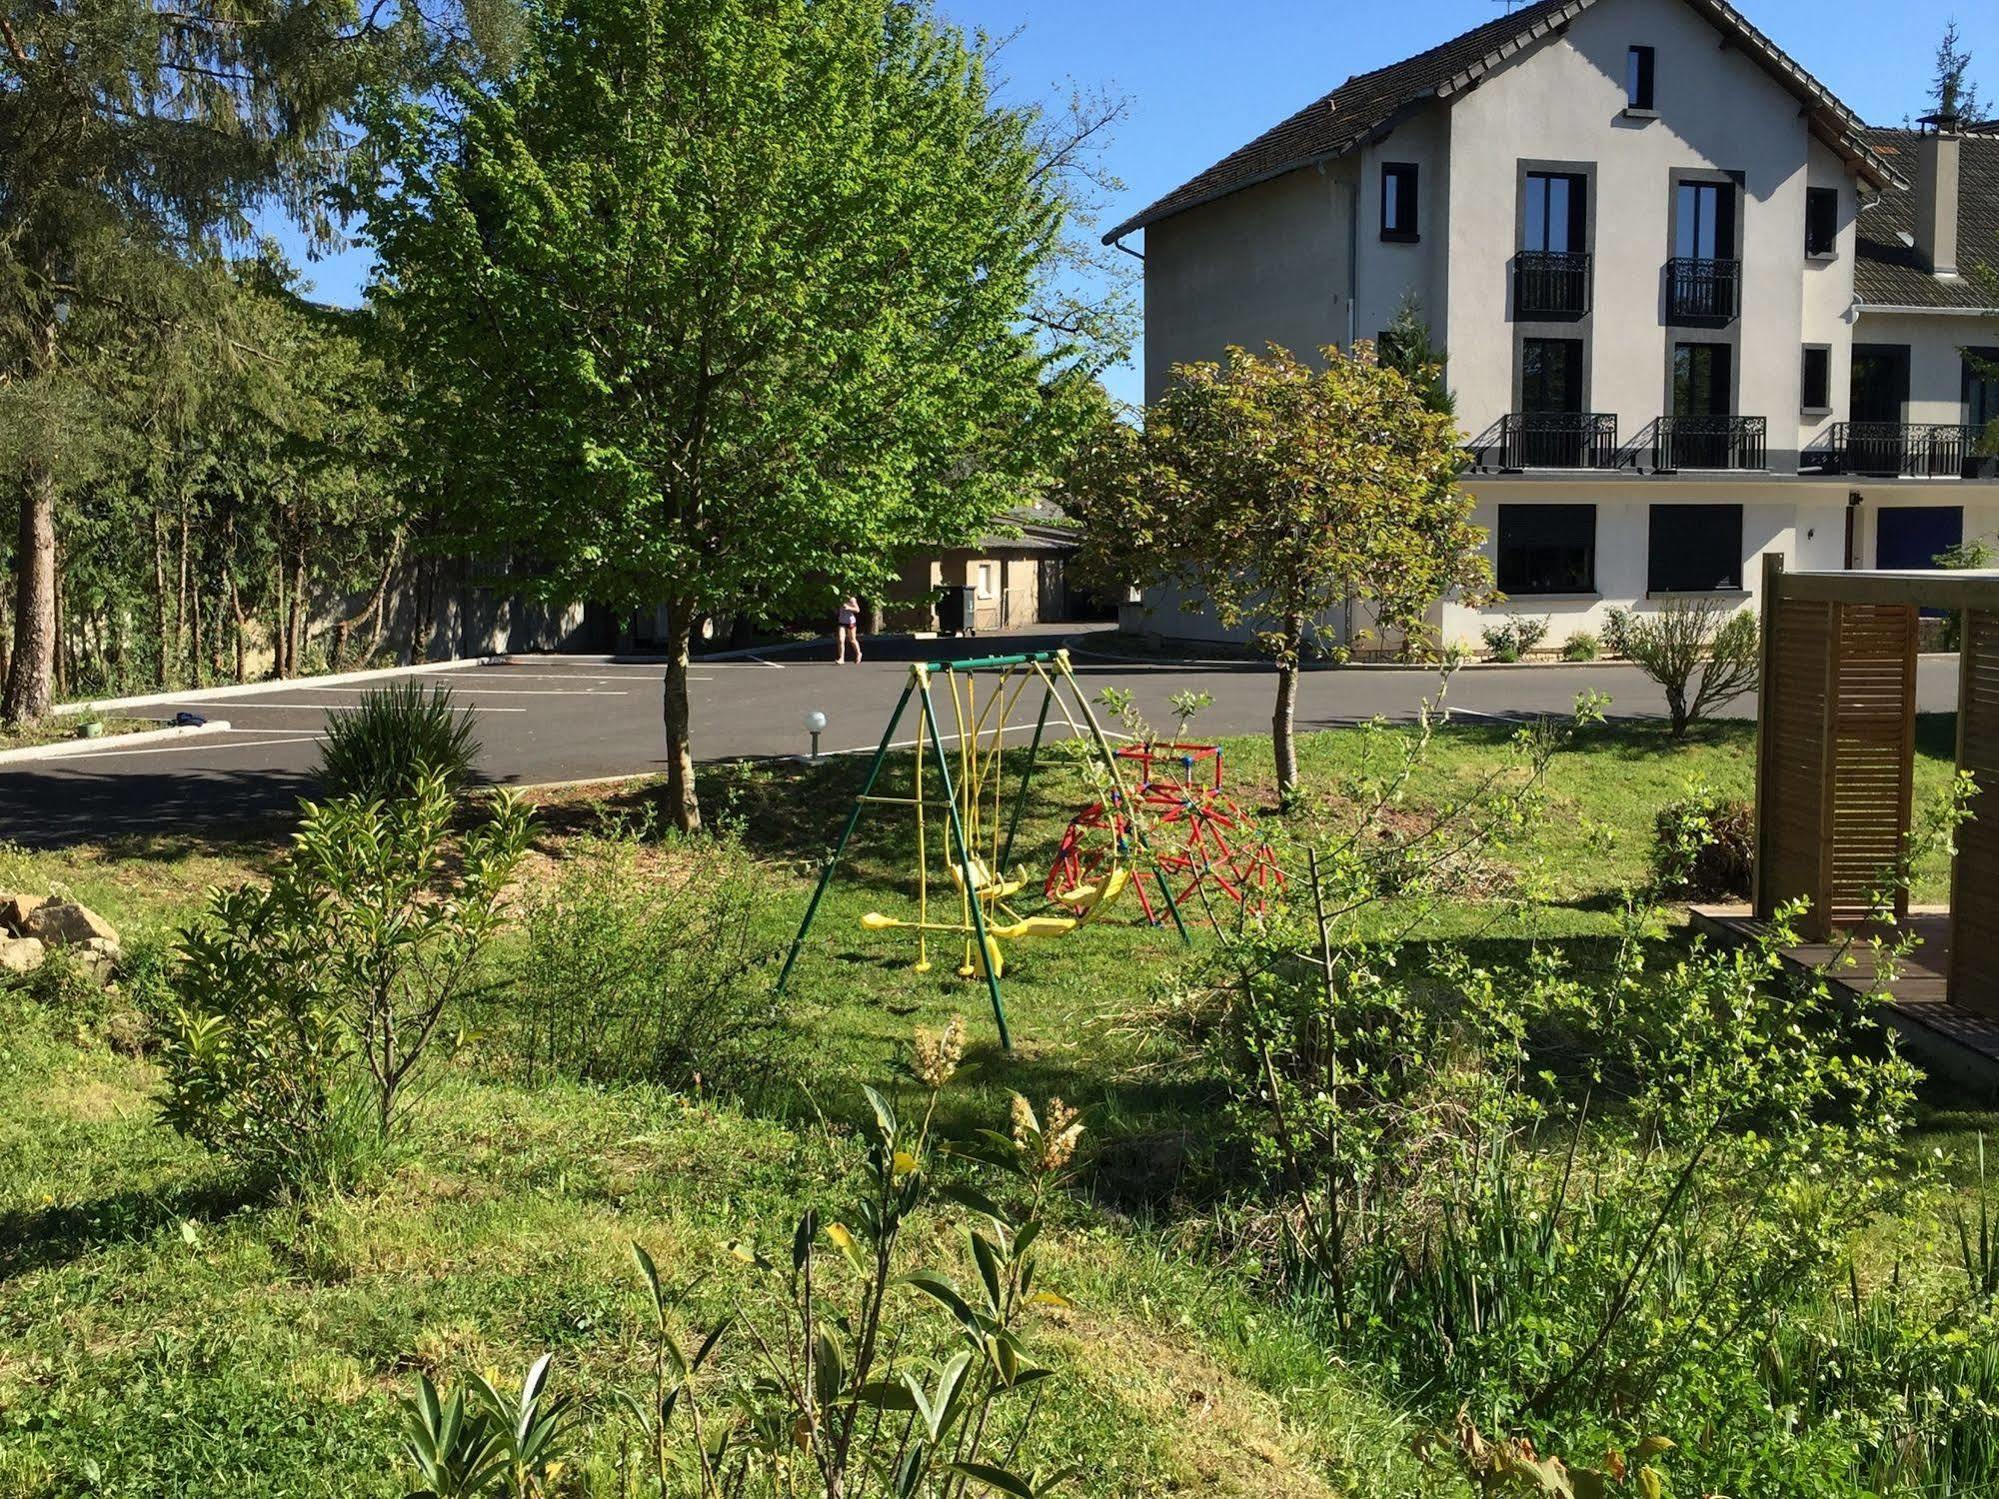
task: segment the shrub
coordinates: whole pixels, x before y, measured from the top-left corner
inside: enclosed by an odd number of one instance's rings
[[[502,919],[502,895],[526,845],[530,813],[513,798],[499,797],[482,825],[460,837],[451,832],[454,802],[439,775],[426,773],[408,798],[386,803],[351,797],[307,807],[290,855],[267,888],[249,884],[213,893],[206,917],[185,929],[154,1023],[162,1050],[164,1119],[176,1129],[261,1175],[291,1184],[339,1178],[368,1147],[386,1144],[445,1012]]]
[[[1501,623],[1484,627],[1481,633],[1492,659],[1501,662],[1518,662],[1535,649],[1549,632],[1550,620],[1545,617],[1539,620],[1518,616],[1510,616]]]
[[[321,748],[318,778],[328,796],[389,800],[411,795],[426,771],[436,775],[450,793],[460,790],[469,780],[479,749],[474,712],[455,706],[451,693],[445,688],[426,689],[407,678],[364,694],[354,712],[328,715],[327,732]]]
[[[1588,662],[1598,660],[1601,653],[1598,635],[1588,631],[1578,631],[1569,637],[1562,647],[1562,658],[1571,662]]]
[[[546,1072],[599,1081],[647,1081],[676,1087],[738,1085],[778,1063],[783,1033],[767,967],[774,952],[764,935],[779,896],[759,866],[734,838],[674,839],[668,860],[651,857],[636,830],[626,828],[581,843],[566,861],[555,888],[529,902],[524,911],[525,938],[508,996],[510,1045],[531,1080]]]
[[[1673,1437],[1673,1493],[1753,1493],[1768,1499],[1913,1492],[1908,1481],[1948,1470],[1956,1486],[1921,1492],[1977,1494],[1999,1471],[1999,1424],[1982,1393],[1999,1386],[1999,1356],[1966,1357],[1967,1338],[1987,1333],[1999,1266],[1984,1219],[1961,1230],[1977,1315],[1933,1302],[1901,1325],[1945,1328],[1918,1359],[1913,1340],[1877,1339],[1879,1372],[1866,1369],[1828,1305],[1849,1290],[1858,1316],[1885,1316],[1894,1286],[1863,1294],[1851,1275],[1857,1235],[1925,1190],[1904,1146],[1917,1079],[1867,1007],[1779,967],[1797,907],[1746,952],[1662,940],[1663,914],[1633,899],[1608,946],[1578,961],[1540,944],[1509,965],[1458,940],[1410,941],[1426,918],[1421,899],[1383,895],[1372,863],[1412,758],[1376,777],[1377,792],[1339,842],[1317,849],[1290,905],[1256,928],[1222,932],[1192,987],[1148,1019],[1171,1023],[1231,1089],[1217,1158],[1241,1162],[1263,1195],[1229,1227],[1288,1293],[1320,1308],[1332,1355],[1373,1369],[1445,1432],[1431,1445],[1475,1478],[1536,1478],[1509,1460],[1532,1461],[1552,1483],[1489,1492],[1617,1493],[1621,1458],[1590,1478],[1546,1454],[1636,1453],[1655,1432]],[[1450,847],[1534,815],[1517,784],[1472,790],[1445,826]],[[1872,1487],[1869,1476],[1890,1466],[1905,1487]]]
[[[1627,657],[1632,623],[1635,618],[1633,611],[1622,606],[1612,606],[1606,612],[1601,638],[1603,648],[1610,656],[1622,658]]]
[[[1756,687],[1760,669],[1760,634],[1755,614],[1709,599],[1674,599],[1653,615],[1625,615],[1618,628],[1623,654],[1665,691],[1673,738],[1682,738],[1690,725]]]
[[[1728,797],[1699,783],[1681,797],[1665,805],[1656,816],[1653,869],[1662,893],[1700,897],[1748,896],[1751,891],[1755,843],[1754,808],[1744,800]]]
[[[690,1297],[703,1277],[672,1285],[643,1244],[630,1246],[643,1292],[641,1346],[652,1375],[644,1388],[608,1390],[588,1404],[623,1418],[612,1493],[719,1496],[847,1495],[855,1499],[963,1499],[970,1494],[1047,1495],[1070,1475],[1026,1470],[1020,1457],[1038,1418],[1061,1420],[1055,1371],[1033,1361],[1027,1337],[1039,1308],[1070,1303],[1037,1283],[1046,1196],[1063,1182],[1083,1127],[1076,1112],[1051,1099],[1040,1113],[1016,1095],[1007,1132],[979,1131],[980,1143],[952,1151],[996,1170],[1002,1183],[989,1194],[963,1179],[940,1185],[931,1124],[963,1047],[962,1020],[941,1034],[919,1035],[912,1073],[923,1089],[910,1116],[871,1087],[856,1194],[839,1219],[808,1208],[781,1247],[731,1246],[751,1285],[730,1314],[697,1325]],[[555,1491],[569,1400],[548,1398],[546,1355],[530,1371],[518,1401],[483,1380],[442,1399],[426,1377],[406,1407],[405,1450],[430,1495],[536,1499]],[[974,1273],[960,1280],[910,1261],[938,1249],[940,1197],[969,1212],[962,1240]]]

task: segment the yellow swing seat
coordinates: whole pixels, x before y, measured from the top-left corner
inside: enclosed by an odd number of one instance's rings
[[[1129,882],[1129,872],[1122,867],[1112,869],[1105,878],[1064,891],[1055,897],[1055,903],[1077,910],[1076,925],[1088,921],[1102,908],[1115,900]]]
[[[975,856],[970,862],[973,889],[980,899],[988,903],[1006,899],[1019,892],[1025,884],[1025,872],[1017,869],[1013,875],[996,880],[986,863]],[[950,868],[954,884],[962,893],[965,883],[965,871],[954,863]]]

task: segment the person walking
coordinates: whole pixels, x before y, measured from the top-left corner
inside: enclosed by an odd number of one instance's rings
[[[838,653],[837,662],[845,665],[848,646],[852,647],[854,663],[859,664],[862,659],[859,631],[860,608],[857,598],[850,594],[842,598],[836,610]]]

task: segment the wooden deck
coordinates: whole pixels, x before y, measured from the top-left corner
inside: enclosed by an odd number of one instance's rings
[[[1947,908],[1912,908],[1908,922],[1923,942],[1911,956],[1902,960],[1891,984],[1887,1016],[1915,1053],[1957,1080],[1987,1089],[1999,1084],[1999,1019],[1961,1008],[1946,997],[1952,922]],[[1822,973],[1828,982],[1860,998],[1874,991],[1877,955],[1869,942],[1855,942],[1838,968],[1827,968],[1840,955],[1838,943],[1807,943],[1782,949],[1781,957],[1800,972]],[[1753,939],[1764,930],[1745,904],[1696,906],[1689,912],[1695,930],[1729,943]]]

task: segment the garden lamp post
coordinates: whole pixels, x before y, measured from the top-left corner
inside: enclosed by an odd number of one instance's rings
[[[810,760],[816,762],[819,757],[820,736],[827,726],[828,720],[825,712],[814,709],[804,714],[804,726],[810,735],[811,743]]]

